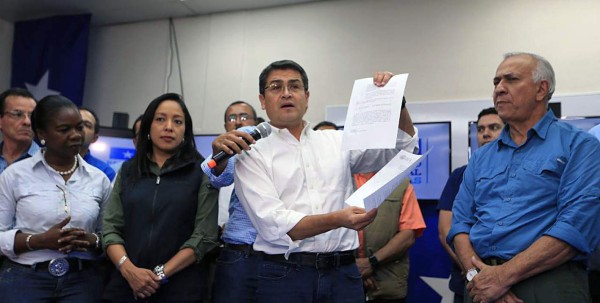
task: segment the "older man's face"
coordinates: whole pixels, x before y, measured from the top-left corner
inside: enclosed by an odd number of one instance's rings
[[[532,73],[536,65],[535,61],[532,57],[525,55],[520,55],[507,58],[498,66],[496,74],[493,81],[494,85],[493,99],[495,108],[502,119],[507,122],[518,122],[527,121],[531,116],[537,106],[540,106],[539,102],[545,102],[544,100],[547,90],[547,83],[544,79],[538,83],[534,83],[533,77]]]

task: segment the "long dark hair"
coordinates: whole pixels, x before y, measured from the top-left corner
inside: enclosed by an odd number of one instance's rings
[[[155,113],[160,104],[165,101],[173,101],[179,104],[184,114],[185,122],[184,142],[180,144],[174,155],[169,159],[171,163],[187,162],[188,161],[203,160],[202,156],[197,151],[193,135],[193,126],[191,116],[181,96],[175,93],[166,93],[152,100],[142,116],[136,149],[136,153],[132,160],[134,179],[138,179],[142,176],[143,172],[148,170],[149,166],[149,162],[148,155],[153,152],[152,143],[148,138]]]

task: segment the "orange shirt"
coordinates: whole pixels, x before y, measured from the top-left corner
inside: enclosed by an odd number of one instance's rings
[[[409,184],[404,194],[402,203],[403,203],[399,219],[399,230],[411,229],[415,231],[415,236],[420,237],[423,233],[426,226],[415,194],[413,186]],[[364,174],[355,174],[354,177],[357,188],[358,188],[368,181],[376,173],[366,173]],[[366,257],[364,254],[364,250],[362,246],[363,242],[363,232],[362,229],[359,233],[359,257]]]

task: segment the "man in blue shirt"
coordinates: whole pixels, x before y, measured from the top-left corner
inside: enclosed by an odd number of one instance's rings
[[[456,255],[451,248],[446,242],[446,238],[450,229],[452,215],[451,211],[462,180],[466,165],[457,168],[453,171],[445,186],[437,206],[439,213],[438,227],[439,237],[442,245],[454,262],[452,265],[451,278],[449,284],[449,288],[455,293],[454,300],[455,303],[462,303],[464,300],[464,274]],[[504,127],[504,123],[494,108],[490,107],[483,110],[478,114],[477,125],[477,142],[480,147],[497,139]]]
[[[259,257],[252,248],[256,237],[256,231],[233,189],[233,178],[234,156],[212,169],[208,168],[207,163],[213,156],[208,156],[202,166],[204,171],[210,179],[212,185],[220,189],[219,198],[219,223],[223,229],[221,239],[225,244],[218,257],[213,286],[212,296],[214,303],[255,302],[255,294],[257,286],[257,277]],[[225,122],[224,126],[227,132],[216,138],[212,144],[214,154],[224,148],[222,145],[228,142],[238,142],[229,147],[239,149],[238,145],[248,147],[240,137],[244,137],[251,142],[255,141],[247,134],[254,129],[256,114],[255,109],[245,101],[235,101],[227,107],[224,118]],[[229,217],[223,220],[222,208],[229,209]]]
[[[590,298],[585,265],[592,250],[600,241],[600,159],[597,155],[600,143],[590,134],[557,120],[547,106],[555,87],[554,72],[548,61],[540,56],[527,53],[508,53],[497,69],[494,79],[493,101],[498,114],[507,124],[497,141],[484,146],[473,155],[464,174],[464,178],[454,204],[452,224],[448,237],[463,267],[467,269],[467,289],[473,302],[577,302],[589,302]]]
[[[19,88],[11,88],[0,94],[0,128],[3,140],[0,144],[0,174],[10,165],[15,162],[30,157],[38,151],[39,147],[33,140],[33,131],[31,127],[31,115],[36,106],[36,102],[33,96],[29,91]]]
[[[116,175],[115,171],[105,162],[99,159],[94,157],[89,150],[91,144],[97,141],[98,137],[99,127],[99,121],[97,115],[92,110],[85,108],[80,108],[80,113],[82,117],[84,128],[84,138],[80,153],[80,154],[85,161],[95,167],[101,170],[109,179],[112,182]]]

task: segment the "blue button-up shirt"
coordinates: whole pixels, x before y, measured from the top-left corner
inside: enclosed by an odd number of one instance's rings
[[[476,252],[482,258],[495,257],[509,259],[528,248],[531,244],[544,235],[560,239],[578,250],[575,260],[585,261],[589,253],[600,241],[600,143],[591,135],[558,120],[549,112],[528,132],[526,142],[519,146],[511,139],[507,125],[497,140],[480,148],[473,156],[467,167],[462,184],[454,204],[452,226],[447,239],[450,244],[458,233],[467,233]]]
[[[34,155],[40,148],[33,140],[28,150],[24,153],[17,159],[13,162],[17,162],[19,161],[30,157]],[[1,173],[8,167],[8,163],[4,158],[1,153],[3,146],[4,142],[0,143],[0,173]]]
[[[225,243],[234,244],[247,244],[252,245],[255,241],[257,235],[257,231],[253,226],[245,210],[241,204],[236,194],[234,189],[232,193],[229,205],[229,217],[221,238]],[[218,176],[215,176],[212,169],[208,168],[207,162],[213,157],[211,155],[205,159],[201,166],[204,172],[209,178],[211,183],[214,187],[219,188],[233,184],[234,180],[234,169],[235,157],[229,158],[227,166],[223,172]],[[249,133],[251,132],[256,128],[253,126],[248,126],[237,129]]]

